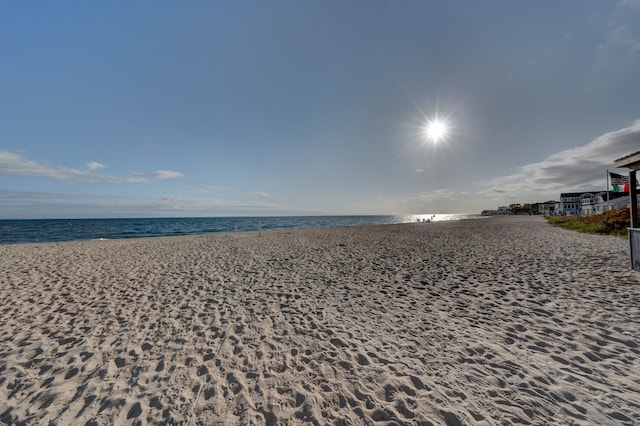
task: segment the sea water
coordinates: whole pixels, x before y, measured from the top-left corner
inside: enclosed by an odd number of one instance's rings
[[[300,216],[252,217],[172,218],[87,219],[49,219],[27,220],[0,220],[0,244],[71,241],[151,237],[249,231],[336,227],[372,224],[391,224],[415,222],[432,222],[467,219],[475,219],[483,217],[476,214],[427,214],[423,215],[392,216]]]

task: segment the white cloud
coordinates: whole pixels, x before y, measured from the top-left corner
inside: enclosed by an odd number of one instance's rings
[[[249,192],[244,194],[251,197],[253,197],[266,198],[271,196],[271,194],[267,192],[256,191],[254,192]]]
[[[636,0],[623,0],[618,2],[611,15],[605,18],[604,26],[605,36],[606,40],[598,46],[601,53],[606,53],[621,52],[628,56],[633,56],[640,53],[640,26],[636,25],[640,17],[640,1]]]
[[[257,211],[264,212],[282,212],[282,206],[265,203],[250,203],[232,200],[167,196],[130,196],[74,194],[4,190],[0,188],[0,217],[31,218],[41,212],[46,212],[47,217],[120,217],[141,216],[145,217],[154,216],[203,216],[220,214],[233,215],[251,214]]]
[[[627,24],[619,23],[621,24],[612,25],[608,32],[608,41],[600,47],[606,51],[613,49],[618,48],[625,49],[628,53],[633,54],[640,52],[640,41],[638,37],[637,31],[634,27]]]
[[[407,198],[402,202],[411,202],[417,200],[428,202],[439,201],[445,199],[452,199],[453,193],[446,189],[440,189],[428,192],[424,192],[416,196]]]
[[[516,173],[496,178],[483,187],[479,186],[477,191],[471,192],[468,187],[463,191],[443,189],[421,193],[398,201],[394,208],[404,213],[440,213],[471,212],[516,202],[539,202],[558,198],[561,192],[588,191],[605,191],[607,170],[617,170],[614,166],[615,160],[640,150],[640,120],[636,120],[631,126],[602,135],[585,145],[556,153],[541,161],[521,166]]]
[[[183,174],[179,172],[175,171],[167,170],[160,170],[152,172],[151,172],[147,174],[157,179],[170,179],[183,177]]]
[[[604,190],[606,185],[606,170],[614,168],[614,160],[640,150],[640,120],[637,120],[629,127],[602,135],[584,146],[562,151],[552,155],[542,161],[525,165],[515,174],[495,179],[484,193],[485,195],[508,194],[553,194],[557,197],[560,192],[567,192],[585,190]]]
[[[229,193],[233,191],[233,188],[228,186],[202,185],[204,186],[183,186],[181,192],[189,194],[208,194],[225,192]]]
[[[87,168],[89,171],[93,171],[101,169],[107,167],[103,164],[98,162],[87,162],[86,164]]]
[[[51,166],[30,160],[22,153],[0,150],[0,175],[30,177],[37,177],[53,179],[63,181],[81,183],[148,183],[149,179],[142,177],[122,177],[93,173],[94,171],[107,167],[103,164],[98,162],[86,162],[87,170],[81,170],[60,166]],[[165,179],[181,177],[184,176],[180,172],[165,170],[161,170],[147,174],[157,179]]]
[[[453,205],[457,205],[455,192],[447,189],[439,189],[427,192],[423,192],[414,196],[407,197],[400,201],[397,207],[401,213],[411,214],[428,212],[431,213],[450,213]],[[447,211],[439,211],[443,209]]]
[[[60,180],[67,182],[94,183],[138,183],[147,182],[147,179],[141,178],[123,178],[112,176],[95,174],[89,172],[105,166],[99,163],[87,163],[88,170],[79,170],[68,167],[54,166],[50,166],[29,160],[21,153],[0,150],[0,175],[11,176],[37,177]]]
[[[89,169],[88,171],[58,166],[49,166],[27,159],[23,154],[4,150],[0,150],[0,175],[40,177],[72,182],[91,183],[142,183],[148,181],[143,178],[123,178],[105,175],[90,173],[92,166],[87,165]],[[97,164],[101,163],[94,163],[93,168]]]
[[[16,191],[0,189],[0,199],[18,201],[25,203],[28,202],[32,202],[35,200],[53,200],[57,201],[68,200],[73,200],[91,197],[87,195],[54,193],[30,191]]]

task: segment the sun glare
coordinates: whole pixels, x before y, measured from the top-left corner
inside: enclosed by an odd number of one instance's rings
[[[445,123],[436,119],[437,120],[431,121],[427,124],[426,130],[426,134],[429,139],[433,140],[434,143],[437,143],[441,139],[445,137],[447,129]]]

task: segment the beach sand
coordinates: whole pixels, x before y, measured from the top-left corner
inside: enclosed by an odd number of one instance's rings
[[[0,246],[0,424],[208,424],[345,424],[499,425],[522,424],[639,424],[640,416],[640,274],[630,270],[627,239],[582,234],[551,227],[541,218],[526,216],[448,222],[120,240]]]

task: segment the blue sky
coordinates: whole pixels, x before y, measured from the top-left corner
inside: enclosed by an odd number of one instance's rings
[[[556,200],[561,192],[606,188],[605,174],[615,159],[640,149],[640,25],[640,1],[537,1],[283,1],[4,2],[0,4],[0,218],[366,214],[472,213],[510,203]],[[438,117],[449,130],[437,143],[425,137],[425,125]]]

